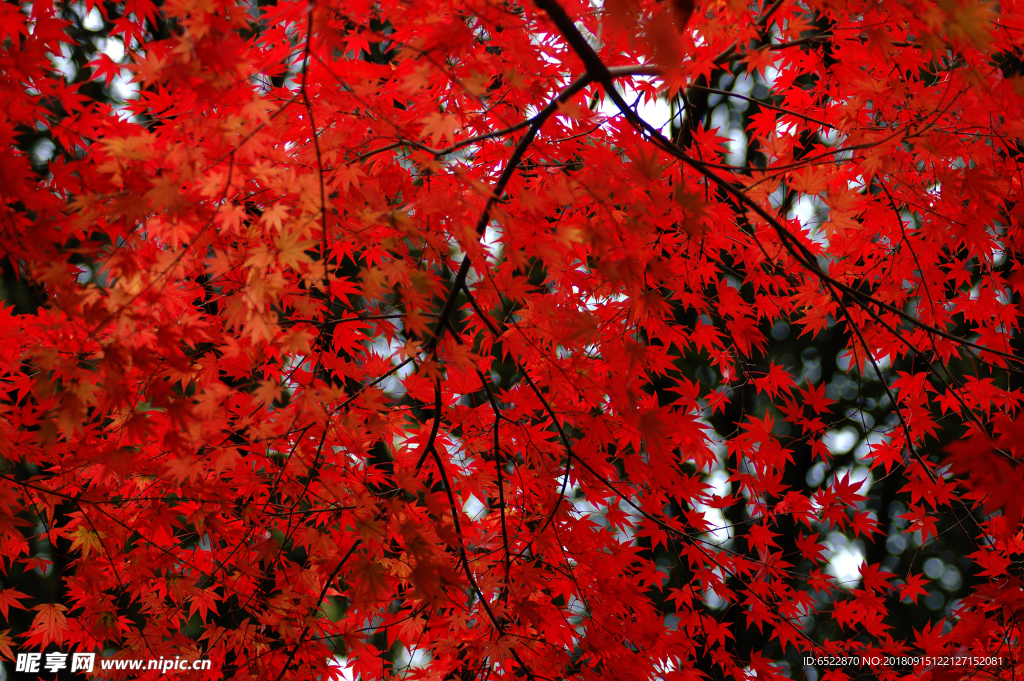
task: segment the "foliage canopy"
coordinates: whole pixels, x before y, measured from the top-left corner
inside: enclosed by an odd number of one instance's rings
[[[1015,676],[1022,610],[1021,315],[1024,7],[1016,0],[764,0],[453,1],[197,0],[36,1],[0,5],[0,244],[5,302],[0,308],[0,603],[0,656],[27,648],[96,651],[128,657],[211,657],[218,678],[611,679],[963,675],[934,665],[801,669],[803,656],[876,651],[1001,656],[985,675]],[[835,570],[842,557],[858,562],[851,577]]]

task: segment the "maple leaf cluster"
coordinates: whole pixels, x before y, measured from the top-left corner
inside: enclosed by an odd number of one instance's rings
[[[28,649],[97,652],[106,657],[212,658],[215,678],[644,679],[842,677],[867,669],[799,669],[805,656],[916,651],[999,657],[984,674],[1014,679],[1021,669],[1021,437],[1022,161],[1024,154],[1024,7],[1021,2],[809,0],[334,1],[134,0],[119,2],[33,0],[0,7],[0,293],[0,617],[0,658]],[[929,678],[949,670],[873,667],[880,679]],[[927,551],[944,546],[970,582]],[[853,578],[836,566],[856,556]]]

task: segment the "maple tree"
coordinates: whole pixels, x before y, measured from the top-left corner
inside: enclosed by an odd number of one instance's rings
[[[878,675],[1017,675],[1022,604],[1020,305],[1024,289],[1020,159],[1024,150],[1024,7],[962,0],[770,0],[369,2],[189,0],[59,3],[37,0],[0,5],[0,204],[4,303],[0,308],[0,610],[0,657],[22,649],[92,651],[123,657],[210,657],[217,678],[656,679]],[[975,670],[888,666],[800,669],[807,654],[938,651],[1000,658]],[[835,573],[842,545],[863,547],[855,579]]]

